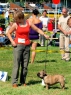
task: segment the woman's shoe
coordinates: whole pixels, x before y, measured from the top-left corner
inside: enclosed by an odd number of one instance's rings
[[[23,86],[27,86],[25,83]]]
[[[11,85],[15,88],[19,86],[16,84]]]

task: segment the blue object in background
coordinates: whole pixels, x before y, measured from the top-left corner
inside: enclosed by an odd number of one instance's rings
[[[2,6],[0,6],[0,14],[4,13],[3,12]]]
[[[71,44],[69,46],[71,49]]]
[[[1,42],[4,46],[8,40],[8,38],[6,37],[0,37],[0,44]]]

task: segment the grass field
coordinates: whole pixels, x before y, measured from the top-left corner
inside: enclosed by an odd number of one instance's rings
[[[9,48],[0,48],[0,71],[4,71],[8,72],[8,81],[4,82],[0,81],[0,95],[71,95],[71,61],[67,62],[66,62],[63,60],[61,60],[61,56],[60,51],[59,53],[55,53],[49,52],[51,53],[41,52],[37,52],[34,64],[30,64],[30,62],[28,68],[28,73],[26,81],[27,85],[26,87],[22,86],[20,86],[17,88],[13,88],[11,82],[12,67],[13,65],[13,52],[12,54],[13,49],[8,47]],[[37,75],[38,71],[43,70],[43,69],[47,71],[48,74],[60,74],[64,75],[65,79],[65,90],[63,90],[60,88],[60,84],[56,84],[50,87],[50,89],[48,90],[41,85],[41,79],[37,77]],[[47,50],[45,49],[59,51],[59,48],[60,47],[55,47],[49,46],[48,48],[44,47],[37,47],[38,50]]]

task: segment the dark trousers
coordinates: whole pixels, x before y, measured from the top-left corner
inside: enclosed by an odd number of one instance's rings
[[[25,45],[18,44],[17,47],[14,47],[14,52],[13,50],[14,56],[14,62],[13,69],[12,80],[12,84],[17,84],[18,83],[19,71],[21,65],[21,70],[20,79],[20,83],[23,84],[25,83],[26,79],[26,77],[28,69],[27,69],[29,61],[30,55],[30,45],[25,46]]]

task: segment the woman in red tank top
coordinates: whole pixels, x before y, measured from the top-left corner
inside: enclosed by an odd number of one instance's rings
[[[24,19],[24,15],[23,12],[19,11],[16,11],[14,15],[15,22],[7,33],[7,35],[11,42],[13,47],[14,47],[14,63],[13,67],[12,82],[12,86],[14,87],[18,87],[18,83],[19,69],[21,64],[21,68],[20,81],[21,85],[25,85],[23,86],[27,85],[25,84],[27,72],[28,66],[30,55],[30,45],[29,32],[31,26],[35,31],[36,31],[42,35],[44,35],[47,40],[48,38],[50,37],[45,34],[44,33],[43,31],[38,28],[32,23],[28,20],[27,21]],[[14,32],[15,30],[15,37],[14,41],[13,38],[11,36],[12,32]]]

